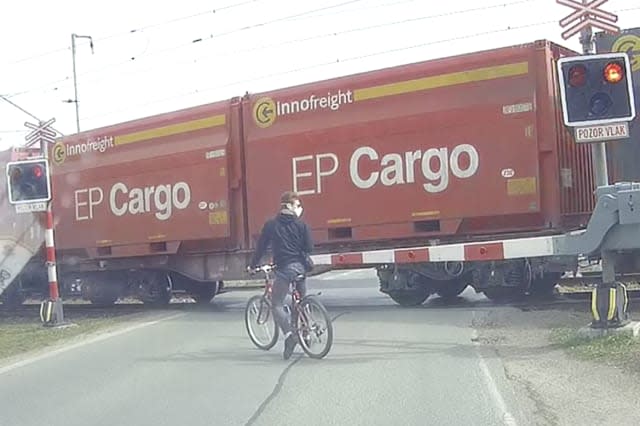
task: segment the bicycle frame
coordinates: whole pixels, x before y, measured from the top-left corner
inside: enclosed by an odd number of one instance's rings
[[[300,293],[297,288],[297,281],[295,280],[289,283],[289,292],[292,296],[292,301],[291,306],[285,303],[284,306],[288,307],[290,318],[292,321],[292,326],[296,331],[298,330],[297,321],[293,321],[294,318],[301,317],[306,326],[308,324],[308,320],[300,307],[300,303],[302,299]],[[260,271],[265,274],[265,289],[263,295],[269,302],[269,308],[273,310],[272,298],[274,279],[272,272],[275,268],[273,265],[264,265],[264,266],[257,268],[255,272]],[[295,311],[296,316],[292,315]]]
[[[331,319],[323,305],[310,294],[306,294],[302,297],[297,284],[305,277],[301,274],[289,283],[287,295],[291,295],[291,302],[285,304],[292,331],[300,340],[299,342],[308,356],[319,359],[325,357],[331,348],[333,337],[333,329],[331,323]],[[256,273],[261,272],[265,274],[265,286],[263,294],[252,296],[250,302],[254,303],[259,298],[260,311],[257,322],[263,325],[269,318],[269,314],[273,315],[273,289],[275,281],[273,265],[264,265],[249,272]],[[264,350],[269,350],[276,344],[279,327],[276,325],[276,332],[268,343],[257,342],[252,333],[247,313],[250,306],[249,301],[245,313],[246,326],[251,339],[255,345]],[[319,336],[328,333],[328,339],[324,349],[319,353],[313,353],[310,348],[314,335]],[[309,310],[313,306],[320,309],[320,313],[328,326],[321,329],[321,334],[317,333],[319,329]],[[321,291],[315,294],[320,295]]]

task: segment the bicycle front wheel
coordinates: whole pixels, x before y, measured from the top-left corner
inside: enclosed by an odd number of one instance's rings
[[[311,358],[320,359],[325,357],[329,352],[332,346],[333,338],[333,329],[331,319],[326,309],[320,301],[313,296],[307,296],[300,301],[297,323],[297,332],[300,345],[305,353]]]
[[[269,350],[277,343],[279,335],[279,330],[272,312],[271,304],[266,297],[259,295],[255,295],[248,300],[245,310],[245,326],[250,339],[255,346],[263,350]]]

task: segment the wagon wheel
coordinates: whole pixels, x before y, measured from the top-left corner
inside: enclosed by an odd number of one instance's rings
[[[172,285],[170,277],[166,273],[158,271],[144,271],[138,277],[138,288],[140,292],[140,298],[144,304],[156,307],[160,307],[168,305],[172,296]]]
[[[547,272],[541,277],[535,278],[532,282],[530,293],[534,297],[546,298],[554,296],[555,287],[563,274],[556,272]]]
[[[453,299],[460,295],[466,288],[469,282],[465,279],[459,278],[460,279],[446,281],[438,283],[437,292],[440,297],[447,300]]]
[[[416,288],[409,290],[397,290],[389,291],[388,294],[391,298],[393,300],[401,306],[405,307],[418,306],[425,302],[431,293],[430,289],[425,287],[426,288]]]
[[[219,290],[219,286],[218,282],[207,282],[201,283],[193,284],[191,290],[191,295],[195,301],[199,304],[207,304],[218,294]]]

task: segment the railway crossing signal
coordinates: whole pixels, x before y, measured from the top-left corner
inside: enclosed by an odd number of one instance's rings
[[[51,201],[51,185],[48,161],[45,159],[35,159],[33,160],[28,160],[9,162],[6,167],[9,198],[9,202],[14,205],[30,203],[41,203]]]
[[[557,0],[557,3],[575,9],[575,11],[558,22],[564,28],[576,21],[578,22],[563,32],[562,36],[565,40],[588,28],[594,27],[614,33],[620,32],[620,28],[613,24],[619,19],[615,14],[598,9],[609,0],[600,0],[584,1],[580,2],[572,0]]]
[[[607,53],[596,55],[589,55],[563,58],[558,61],[558,67],[561,99],[565,125],[573,127],[601,125],[615,123],[627,122],[633,120],[636,116],[630,59],[626,53]],[[619,139],[623,135],[617,134],[612,137]]]
[[[50,126],[55,122],[55,117],[45,122],[41,122],[37,124],[34,124],[27,122],[24,123],[26,127],[32,130],[25,138],[28,147],[36,143],[46,143],[50,144],[55,142],[55,138],[57,134]]]

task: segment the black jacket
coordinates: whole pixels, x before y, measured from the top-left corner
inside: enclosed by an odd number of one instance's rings
[[[262,230],[251,264],[252,267],[257,267],[261,259],[266,252],[267,248],[271,245],[273,254],[273,261],[278,267],[282,268],[291,263],[296,262],[304,263],[304,258],[305,254],[311,254],[313,250],[313,244],[310,229],[307,224],[302,221],[296,215],[281,212],[274,218],[266,222]]]

